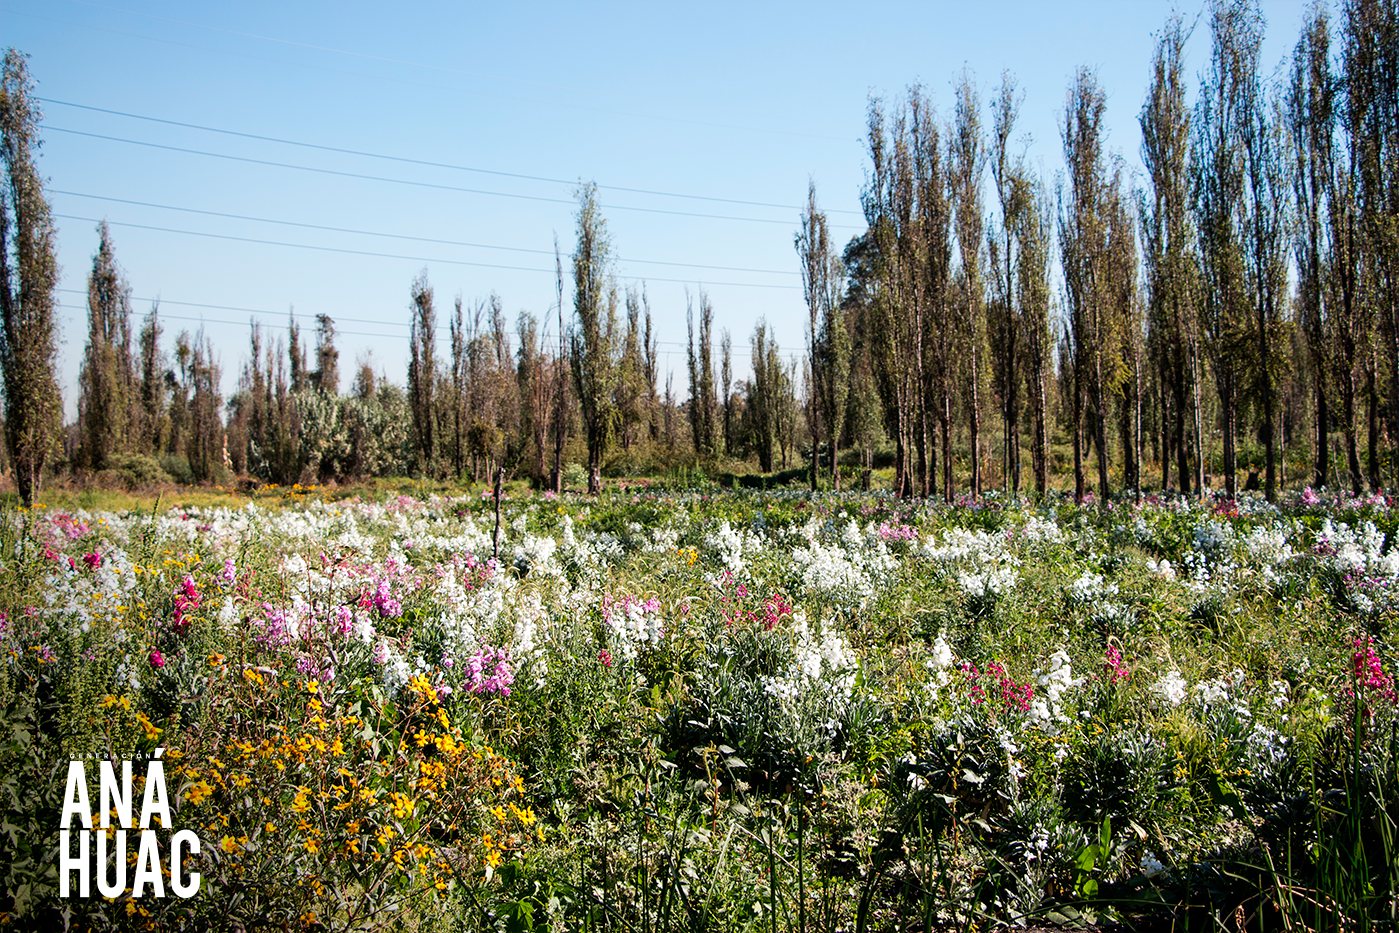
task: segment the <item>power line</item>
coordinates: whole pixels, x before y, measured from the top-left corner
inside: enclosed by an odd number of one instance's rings
[[[437,263],[554,275],[556,270],[474,262],[451,259],[435,259],[316,245],[291,243],[255,238],[177,229],[119,221],[107,220],[110,225],[161,232],[220,239],[240,242],[380,258],[404,260],[428,264]],[[622,275],[618,278],[633,281],[696,284],[750,288],[795,289],[799,286],[758,283],[710,282],[700,283],[690,279],[652,278]],[[63,214],[52,214],[56,218],[94,223],[101,223],[100,219]]]
[[[47,130],[102,140],[227,160],[349,178],[432,189],[550,203],[573,205],[575,201],[562,199],[494,191],[334,170],[178,147],[75,130],[42,123],[42,127]],[[620,210],[696,218],[776,224],[792,227],[791,221],[709,214],[611,204],[601,206],[611,210]],[[852,225],[830,225],[834,229],[863,229]]]
[[[246,311],[253,314],[275,317],[273,312],[225,306],[176,301],[157,298],[133,297],[129,300],[139,302],[151,302],[158,307],[161,303],[183,306],[235,311]],[[158,318],[162,320],[178,320],[196,322],[203,324],[217,324],[241,327],[247,325],[248,321],[234,321],[168,314],[161,312]],[[406,339],[401,335],[348,331],[337,329],[336,335],[358,336],[381,339]],[[289,330],[291,326],[286,324],[264,323],[260,321],[261,326]],[[64,293],[86,295],[87,292],[76,289],[57,289]],[[390,321],[368,321],[365,323],[381,323],[393,326],[409,326]],[[292,312],[291,317],[315,318],[314,315],[298,314]]]
[[[550,256],[554,255],[554,251],[476,243],[379,232],[227,213],[124,199],[60,190],[50,190],[54,194],[217,217],[317,230],[455,246],[500,250]],[[799,275],[795,270],[772,270],[638,259],[619,258],[620,262],[766,274]]]
[[[42,102],[151,122],[238,137],[324,151],[416,165],[548,183],[576,186],[576,181],[465,166],[343,148],[200,125],[40,97]],[[621,186],[598,184],[598,189],[640,194],[750,206],[767,207],[801,212],[801,206],[670,192]],[[860,211],[831,209],[828,213],[862,215]]]
[[[239,312],[272,318],[281,317],[280,312],[234,306],[174,300],[161,297],[149,297],[127,296],[130,302],[148,302],[157,307],[167,304],[185,307]],[[411,328],[411,323],[390,320],[349,318],[336,315],[326,315],[335,323],[346,322]],[[174,315],[162,313],[159,318],[236,326],[244,326],[247,322]],[[337,326],[335,334],[397,340],[406,338],[401,334],[394,335],[340,330]],[[316,320],[321,315],[288,310],[287,317]],[[688,347],[687,342],[655,340],[658,346]],[[88,296],[88,291],[61,287],[58,292],[77,295]],[[450,325],[436,327],[434,333],[450,332]],[[266,324],[264,326],[290,330],[290,325]],[[754,345],[751,341],[737,345],[746,346],[751,349]],[[681,351],[662,350],[667,356]],[[795,360],[795,351],[789,351],[788,356]]]

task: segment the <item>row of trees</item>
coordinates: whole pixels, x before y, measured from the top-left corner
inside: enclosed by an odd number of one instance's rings
[[[714,309],[703,290],[689,301],[688,398],[679,402],[671,378],[660,391],[657,344],[646,290],[618,288],[610,239],[592,184],[579,189],[571,314],[565,314],[565,259],[557,257],[557,306],[541,318],[522,312],[512,331],[498,297],[452,309],[448,354],[438,355],[435,295],[424,271],[410,286],[412,328],[406,389],[384,383],[362,360],[348,393],[341,396],[333,320],[321,315],[311,364],[295,321],[275,347],[257,326],[225,424],[210,346],[183,333],[165,358],[156,309],[133,335],[127,289],[103,224],[89,282],[89,334],[69,455],[81,469],[102,470],[133,456],[184,464],[200,480],[234,469],[277,482],[410,471],[483,479],[503,467],[561,489],[571,437],[586,449],[588,488],[597,490],[606,458],[643,448],[675,458],[754,458],[765,472],[808,456],[813,486],[826,471],[838,489],[842,449],[856,448],[867,467],[882,444],[890,445],[900,495],[981,495],[999,458],[1001,482],[1019,493],[1024,449],[1037,492],[1071,464],[1076,496],[1155,484],[1200,493],[1216,471],[1234,496],[1240,445],[1261,455],[1261,489],[1276,494],[1283,449],[1309,448],[1313,483],[1379,487],[1399,415],[1399,0],[1346,0],[1335,32],[1326,8],[1312,7],[1281,83],[1264,81],[1258,61],[1264,23],[1253,0],[1215,0],[1209,11],[1210,56],[1192,103],[1182,20],[1170,19],[1160,36],[1140,117],[1144,181],[1135,187],[1103,138],[1106,95],[1089,68],[1073,76],[1059,122],[1065,169],[1050,183],[1013,147],[1022,96],[1007,73],[985,111],[975,82],[964,73],[946,123],[919,86],[892,105],[873,98],[868,115],[869,182],[862,194],[867,230],[839,249],[811,186],[795,240],[807,311],[803,360],[787,362],[764,320],[751,333],[751,378],[734,380],[731,334],[713,335]],[[3,333],[7,442],[20,495],[30,500],[59,430],[54,361],[52,223],[33,161],[38,116],[22,55],[7,53],[0,110],[5,166]]]
[[[1183,67],[1184,27],[1175,17],[1161,33],[1141,118],[1146,185],[1130,188],[1121,161],[1107,155],[1103,129],[1106,95],[1089,68],[1074,75],[1060,120],[1065,169],[1051,188],[1010,147],[1021,99],[1011,75],[1003,77],[984,130],[977,87],[964,75],[945,125],[918,86],[893,108],[873,99],[869,114],[870,181],[863,195],[868,230],[849,245],[838,268],[812,193],[797,240],[808,307],[808,434],[825,445],[836,484],[838,442],[870,444],[867,384],[878,386],[879,423],[895,447],[896,488],[903,494],[955,494],[954,459],[965,455],[968,493],[984,491],[985,410],[994,401],[1002,430],[1001,474],[1008,489],[1022,487],[1020,450],[1029,448],[1036,490],[1048,485],[1055,425],[1069,434],[1076,496],[1089,492],[1088,462],[1096,455],[1098,490],[1107,494],[1114,474],[1127,488],[1142,488],[1147,462],[1159,465],[1161,487],[1205,488],[1211,434],[1220,437],[1219,470],[1228,496],[1235,495],[1239,440],[1252,436],[1263,457],[1261,488],[1272,498],[1279,482],[1279,453],[1310,420],[1316,485],[1331,483],[1333,438],[1344,448],[1344,482],[1356,490],[1382,484],[1381,457],[1399,429],[1399,21],[1394,0],[1349,0],[1342,10],[1337,52],[1325,7],[1311,8],[1285,83],[1269,86],[1259,74],[1262,16],[1251,0],[1218,0],[1210,9],[1211,56],[1192,106]],[[1363,407],[1368,465],[1362,473],[1356,427]],[[988,165],[997,203],[992,213],[981,204]],[[1057,255],[1062,280],[1057,302],[1050,271]]]

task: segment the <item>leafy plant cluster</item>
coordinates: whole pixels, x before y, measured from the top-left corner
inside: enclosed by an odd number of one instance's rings
[[[640,491],[604,498],[507,496],[497,538],[492,500],[397,494],[374,500],[301,494],[273,508],[251,502],[121,512],[10,510],[0,523],[0,693],[6,724],[0,743],[1,912],[13,928],[174,929],[375,929],[454,924],[464,929],[885,929],[1099,923],[1383,928],[1394,920],[1399,771],[1393,628],[1399,567],[1389,503],[1303,495],[1285,504],[1115,500],[1100,507],[999,498],[951,507],[854,493]],[[127,760],[165,748],[174,825],[200,836],[196,898],[58,898],[56,845],[68,760]]]

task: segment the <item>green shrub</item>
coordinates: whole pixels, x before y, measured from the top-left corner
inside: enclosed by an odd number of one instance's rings
[[[184,455],[171,454],[162,457],[159,463],[160,468],[176,482],[183,485],[192,485],[194,481],[194,475],[188,460]]]

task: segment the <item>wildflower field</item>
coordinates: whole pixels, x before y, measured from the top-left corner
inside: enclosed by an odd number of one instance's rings
[[[42,507],[0,513],[0,913],[17,929],[890,930],[1107,925],[1186,929],[1395,929],[1399,883],[1399,745],[1395,694],[1399,511],[1383,500],[1304,494],[1274,507],[1256,499],[1210,505],[1165,499],[1087,505],[995,499],[950,506],[873,495],[646,490],[587,498],[515,492],[497,506],[491,497],[271,498],[113,512]],[[116,839],[152,801],[150,761],[162,761],[169,806],[152,821],[166,854],[174,830],[193,830],[201,844],[176,874]],[[101,837],[88,896],[60,896],[59,824],[65,818]],[[135,761],[128,811],[116,813],[97,776]],[[71,761],[87,761],[85,790],[69,780]]]

